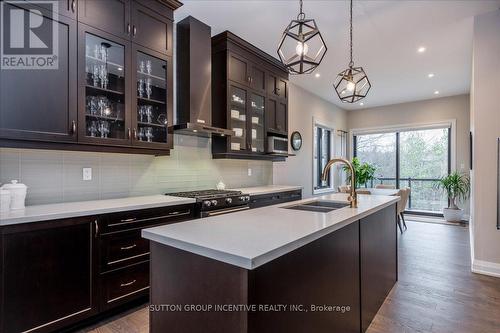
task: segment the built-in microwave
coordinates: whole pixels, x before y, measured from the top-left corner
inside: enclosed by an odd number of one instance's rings
[[[287,138],[274,136],[269,136],[268,139],[267,153],[276,153],[287,154],[288,152],[288,140]]]

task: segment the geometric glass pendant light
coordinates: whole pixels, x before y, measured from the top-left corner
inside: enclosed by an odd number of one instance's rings
[[[366,97],[371,87],[371,84],[363,68],[354,66],[353,57],[353,21],[352,17],[353,7],[353,1],[350,0],[350,60],[349,67],[337,75],[334,86],[338,96],[342,102],[349,103],[354,103]]]
[[[308,74],[313,72],[319,65],[326,54],[327,48],[325,43],[314,19],[307,19],[302,9],[303,1],[300,0],[300,11],[296,19],[291,21],[285,30],[279,43],[277,52],[281,61],[291,74]]]

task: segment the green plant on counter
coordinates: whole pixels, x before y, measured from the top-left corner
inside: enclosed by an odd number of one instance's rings
[[[357,157],[354,157],[351,162],[353,166],[356,176],[356,189],[363,185],[364,187],[371,180],[375,179],[376,166],[367,162],[362,164]],[[347,174],[347,178],[350,183],[351,181],[350,170],[348,166],[344,166],[343,169]]]
[[[437,187],[446,193],[449,199],[449,209],[459,209],[456,203],[456,199],[462,200],[466,200],[469,196],[470,190],[470,179],[466,174],[462,174],[456,171],[440,179],[437,184]]]

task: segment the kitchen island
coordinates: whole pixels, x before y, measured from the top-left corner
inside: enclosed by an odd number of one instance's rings
[[[398,197],[367,195],[360,195],[357,209],[348,207],[347,194],[333,194],[278,205],[143,230],[142,235],[151,241],[150,332],[157,332],[312,332],[364,332],[397,279],[397,249],[396,204]]]

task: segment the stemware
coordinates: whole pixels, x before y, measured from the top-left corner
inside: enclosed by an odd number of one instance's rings
[[[144,128],[145,132],[145,136],[147,140],[147,142],[152,142],[154,136],[153,135],[153,128],[151,127],[146,127]]]
[[[145,68],[145,64],[144,61],[141,60],[139,64],[139,71],[142,73],[144,73]]]
[[[147,78],[146,81],[146,94],[148,99],[150,99],[150,98],[152,94],[152,82],[151,78]]]
[[[152,65],[151,60],[146,60],[146,70],[147,74],[151,75],[152,69]]]
[[[89,133],[90,137],[96,137],[98,133],[98,129],[96,121],[91,121],[90,126],[88,128]]]
[[[94,48],[94,58],[99,59],[100,59],[101,53],[101,49],[100,51],[99,45],[95,45]]]
[[[144,81],[143,79],[139,79],[138,81],[138,85],[137,90],[138,88],[138,94],[141,99],[144,95]]]
[[[92,72],[93,86],[97,87],[99,85],[100,73],[100,69],[99,65],[93,65],[92,68]]]
[[[101,88],[107,89],[108,83],[108,75],[107,68],[105,65],[101,65],[100,67],[99,76],[101,84]]]
[[[151,105],[147,105],[146,107],[145,105],[145,112],[147,123],[153,123],[153,112],[152,107]]]
[[[101,138],[108,138],[108,135],[110,131],[109,126],[109,122],[104,120],[99,122],[99,131],[101,135]]]
[[[139,141],[143,141],[144,139],[145,134],[144,129],[142,126],[141,128],[139,128],[138,132],[137,137]]]

